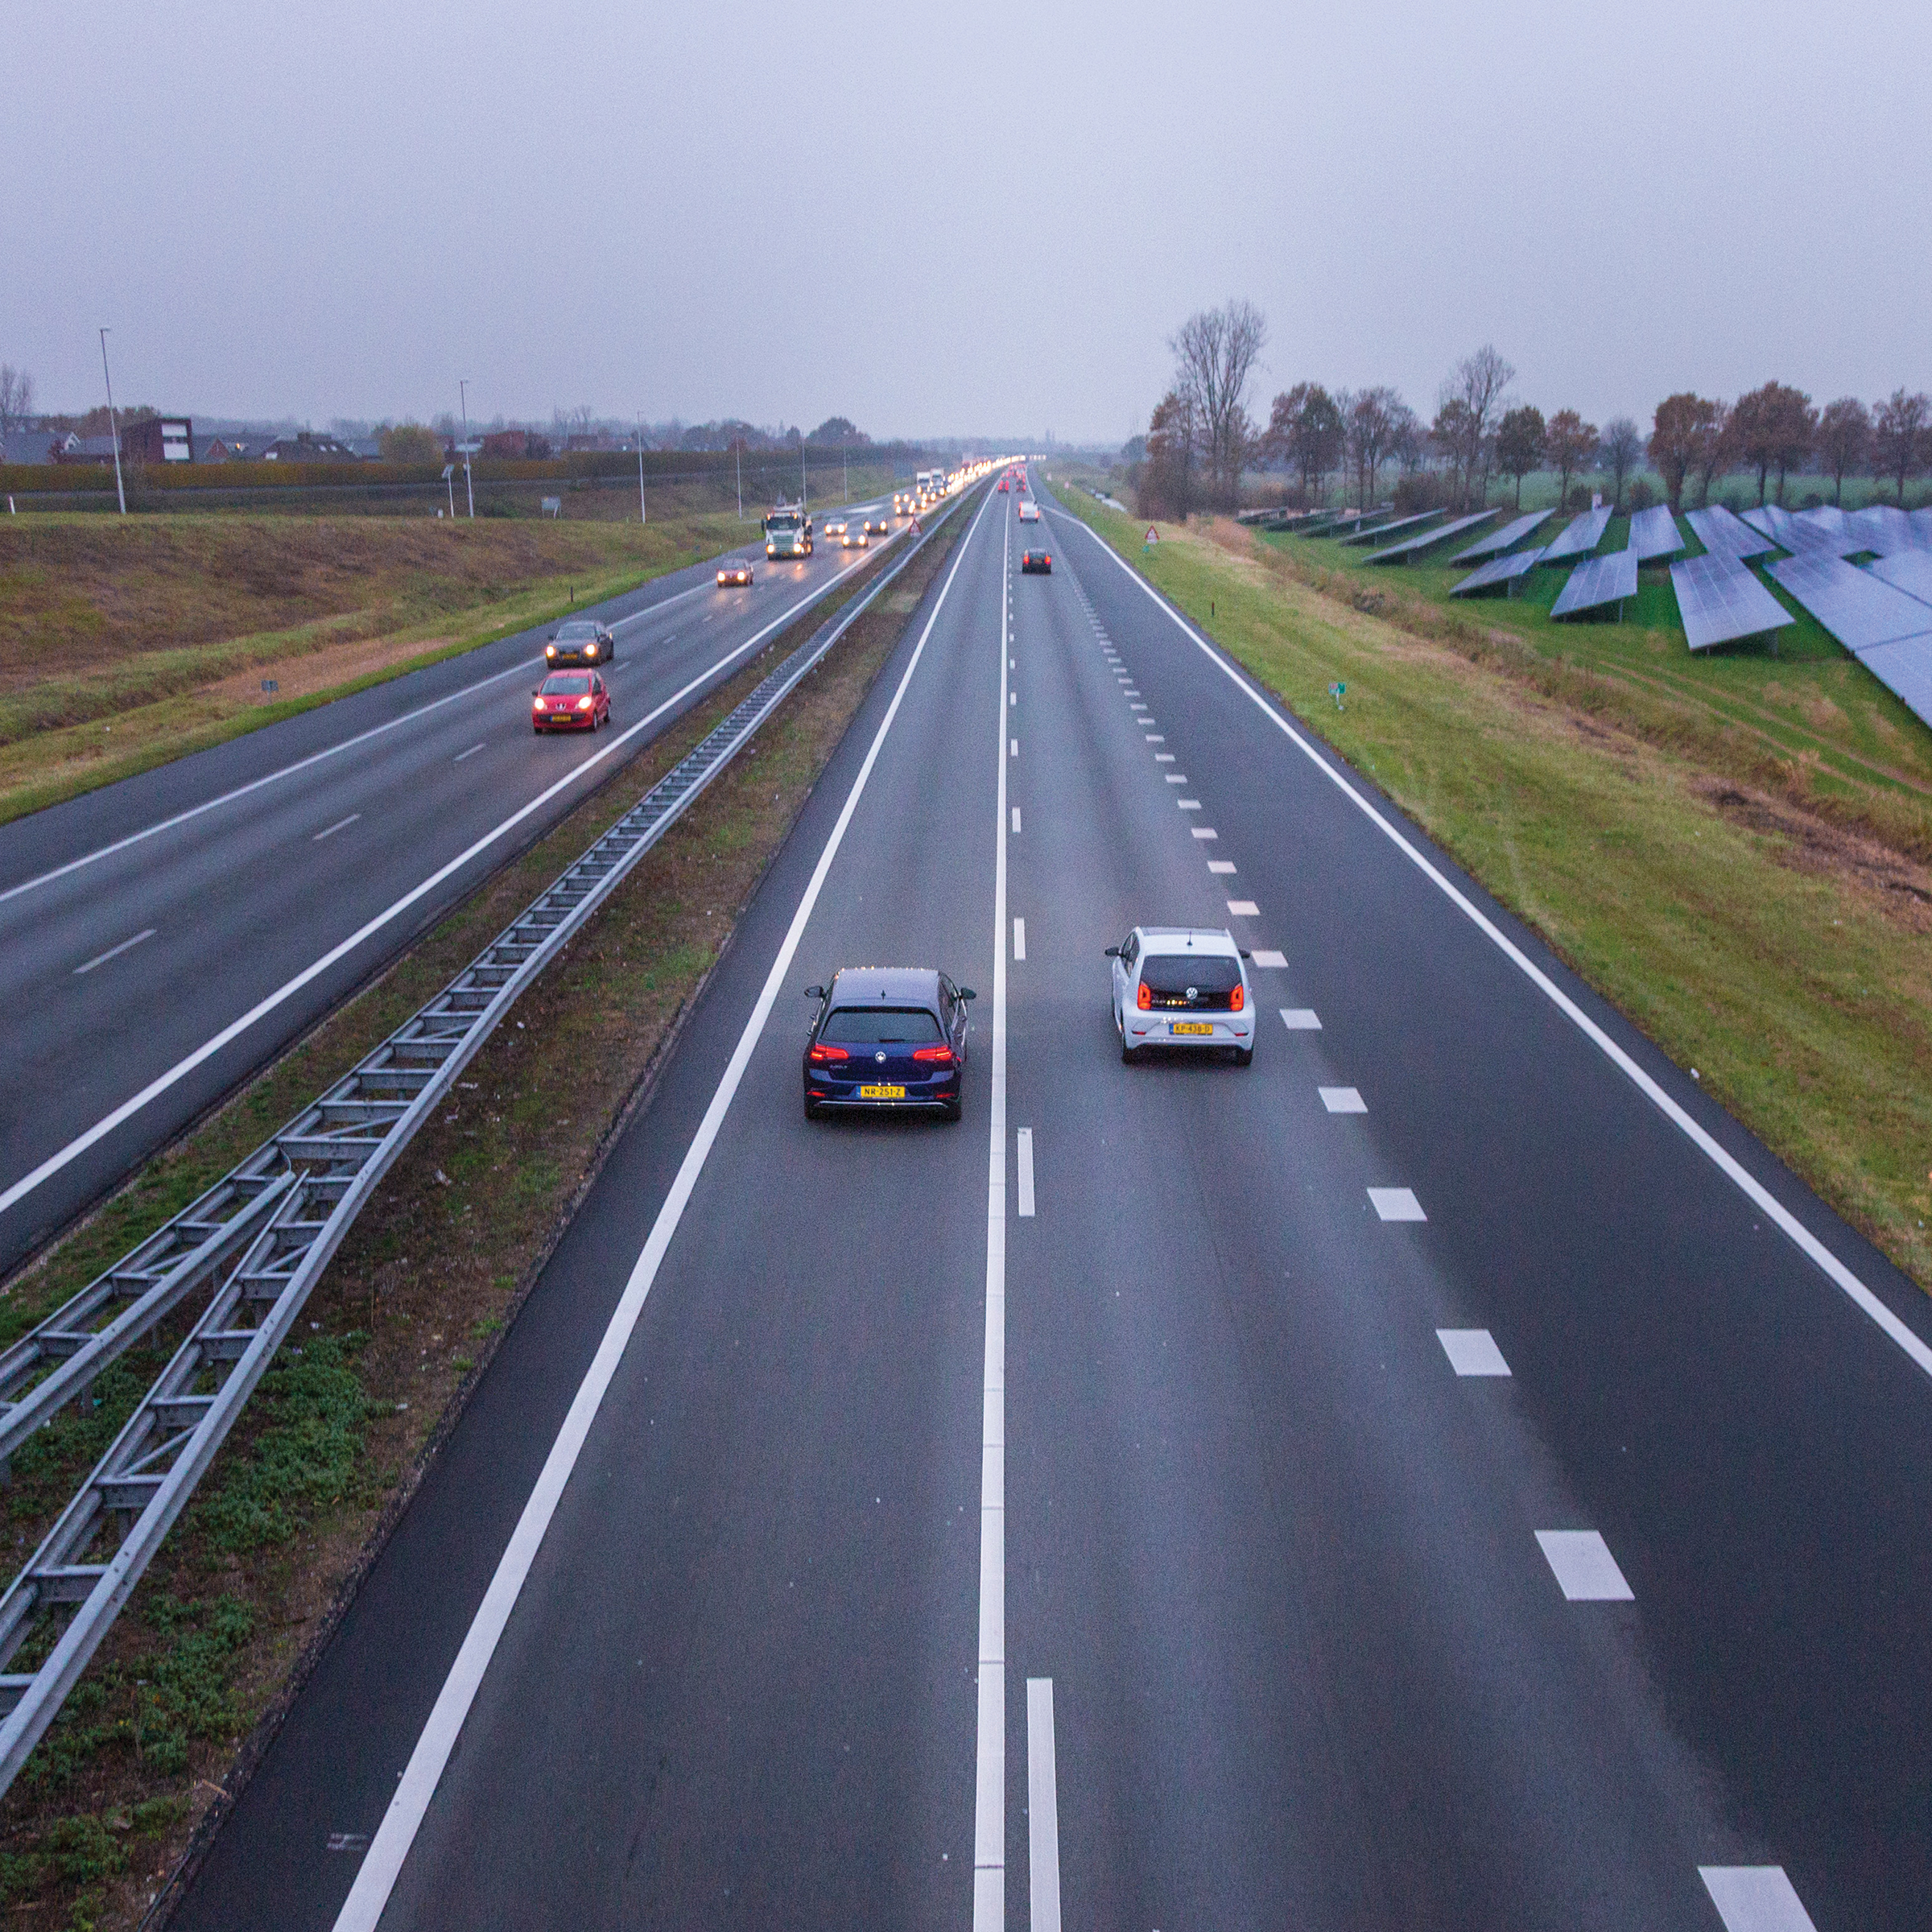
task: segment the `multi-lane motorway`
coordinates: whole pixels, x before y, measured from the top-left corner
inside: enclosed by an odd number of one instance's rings
[[[548,831],[600,782],[741,664],[816,592],[865,558],[823,543],[811,559],[758,567],[752,588],[720,589],[708,561],[594,609],[617,634],[612,729],[590,739],[534,737],[528,692],[541,675],[543,630],[528,631],[0,828],[0,1272],[308,1026],[502,862]]]
[[[1009,497],[987,496],[749,909],[647,1108],[625,1137],[182,1902],[181,1926],[922,1926],[1677,1928],[1920,1927],[1932,1892],[1932,1397],[1922,1298],[1616,1015],[1056,510],[1053,576],[1022,578]],[[805,987],[846,963],[937,964],[980,991],[964,1124],[805,1122],[799,1102]],[[1251,949],[1268,1025],[1253,1066],[1121,1064],[1102,951],[1136,922],[1229,925]]]

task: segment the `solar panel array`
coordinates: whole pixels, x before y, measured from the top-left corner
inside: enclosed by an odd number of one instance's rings
[[[1918,549],[1932,549],[1932,526],[1922,529],[1907,514],[1896,506],[1874,505],[1851,514],[1847,522],[1863,535],[1875,554],[1885,556]]]
[[[1555,513],[1553,510],[1519,516],[1501,530],[1489,534],[1451,559],[1453,564],[1472,563],[1513,548],[1514,545],[1533,532]]]
[[[1856,654],[1862,664],[1890,689],[1914,713],[1929,724],[1932,724],[1932,636],[1889,642]]]
[[[1430,510],[1404,517],[1344,537],[1340,540],[1345,544],[1371,543],[1393,532],[1423,523],[1441,514],[1439,510]]]
[[[1606,506],[1580,514],[1552,541],[1544,551],[1544,561],[1551,563],[1567,557],[1585,555],[1593,552],[1600,542],[1610,521],[1611,510]]]
[[[1634,551],[1626,549],[1583,562],[1573,571],[1552,607],[1551,616],[1560,617],[1635,597],[1638,586],[1637,560]]]
[[[1500,584],[1511,584],[1528,573],[1542,559],[1542,551],[1533,549],[1494,557],[1452,587],[1451,595],[1460,596]]]
[[[1836,640],[1856,654],[1877,645],[1932,632],[1932,609],[1887,582],[1833,555],[1809,553],[1776,561],[1769,567],[1773,576]]]
[[[1451,522],[1370,553],[1365,560],[1371,564],[1399,559],[1427,548],[1450,537],[1474,527],[1497,514],[1495,510],[1487,510],[1455,519]]]
[[[1722,505],[1690,511],[1686,518],[1707,551],[1744,559],[1770,554],[1778,547],[1769,538],[1745,522]]]
[[[1869,568],[1869,574],[1920,601],[1932,605],[1932,551],[1909,547],[1879,558]]]
[[[1814,520],[1800,518],[1776,505],[1767,505],[1744,512],[1744,520],[1795,556],[1842,557],[1855,551],[1860,547],[1857,537],[1841,532],[1833,534]]]
[[[1635,553],[1640,563],[1674,554],[1685,549],[1685,543],[1668,507],[1659,506],[1636,513],[1630,521],[1629,547]]]
[[[1767,632],[1796,621],[1746,564],[1728,552],[1716,551],[1672,564],[1671,575],[1689,646],[1695,651]]]

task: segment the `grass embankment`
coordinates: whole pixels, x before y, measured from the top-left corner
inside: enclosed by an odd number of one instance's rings
[[[1064,500],[1561,954],[1923,1286],[1932,1282],[1932,742],[1843,654],[1678,662],[1654,629],[1558,626],[1501,605],[1444,609],[1418,573],[1329,568],[1228,523],[1175,530],[1144,556],[1144,526],[1070,490]],[[1346,683],[1344,711],[1327,693]]]
[[[110,520],[80,514],[0,518],[0,821],[23,815],[616,593],[696,559],[756,539],[757,524],[712,508],[678,511],[670,506],[649,523],[192,514]],[[272,696],[260,688],[265,674],[280,686]]]
[[[956,517],[622,887],[470,1065],[452,1101],[398,1158],[318,1286],[297,1332],[55,1726],[0,1806],[0,1906],[22,1927],[131,1926],[179,1860],[225,1777],[240,1778],[526,1291],[691,998],[964,519]],[[824,617],[815,612],[519,861],[506,869],[407,957],[9,1288],[0,1304],[0,1344],[14,1336],[195,1195],[427,999]],[[82,1419],[69,1410],[15,1459],[13,1486],[0,1494],[19,1561],[159,1366],[171,1332],[95,1385],[101,1405]]]

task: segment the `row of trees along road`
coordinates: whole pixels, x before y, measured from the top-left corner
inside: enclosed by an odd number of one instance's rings
[[[1427,427],[1395,389],[1385,386],[1337,391],[1306,380],[1276,395],[1265,427],[1249,419],[1245,394],[1268,338],[1265,316],[1252,303],[1232,299],[1220,308],[1196,312],[1170,339],[1175,373],[1154,415],[1132,475],[1141,514],[1180,517],[1198,508],[1235,508],[1245,469],[1282,467],[1294,476],[1303,502],[1319,502],[1335,475],[1359,504],[1375,501],[1389,466],[1404,479],[1397,499],[1476,506],[1488,502],[1493,477],[1510,479],[1519,508],[1524,478],[1546,470],[1556,473],[1559,504],[1571,506],[1579,479],[1604,477],[1616,510],[1647,459],[1662,480],[1672,510],[1681,510],[1688,485],[1707,503],[1719,479],[1740,472],[1754,477],[1758,502],[1766,502],[1774,476],[1781,503],[1790,475],[1814,461],[1840,501],[1845,477],[1868,475],[1890,483],[1901,504],[1908,481],[1932,467],[1932,398],[1901,388],[1872,407],[1847,396],[1817,410],[1802,391],[1773,380],[1728,403],[1684,391],[1657,404],[1649,436],[1629,416],[1614,417],[1600,427],[1568,407],[1549,415],[1510,396],[1516,371],[1491,345],[1460,360],[1440,388],[1435,415]]]

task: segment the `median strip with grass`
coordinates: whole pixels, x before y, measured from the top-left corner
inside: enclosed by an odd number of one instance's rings
[[[648,1096],[647,1077],[962,522],[956,517],[851,629],[745,752],[646,858],[468,1069],[453,1100],[399,1157],[312,1295],[305,1319],[83,1681],[0,1807],[0,1898],[22,1925],[134,1924],[232,1774],[238,1783],[526,1291],[619,1129]],[[0,1307],[0,1334],[12,1335],[194,1195],[419,1005],[543,885],[634,803],[824,616],[813,612],[527,854],[490,881],[386,975],[14,1284]],[[6,1518],[23,1552],[158,1368],[167,1333],[96,1384],[97,1406],[65,1415],[16,1457]]]
[[[1686,670],[1637,633],[1542,647],[1501,611],[1445,609],[1425,592],[1298,559],[1230,522],[1162,530],[1162,543],[1144,554],[1142,526],[1069,489],[1065,502],[1558,952],[1922,1286],[1932,1282],[1932,737],[1897,724],[1837,654],[1809,674],[1790,659]]]

